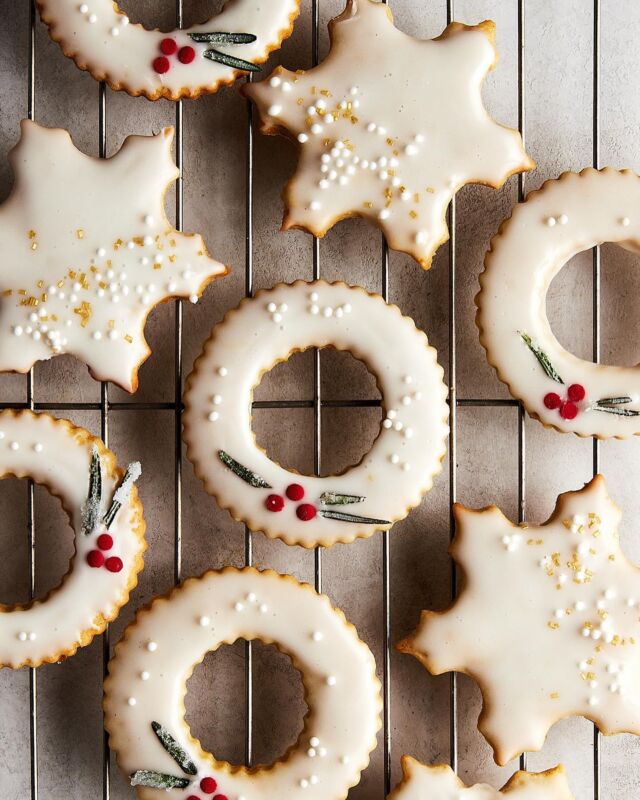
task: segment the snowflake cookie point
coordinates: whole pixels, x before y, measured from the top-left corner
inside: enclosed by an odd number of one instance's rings
[[[147,316],[155,306],[171,297],[200,293],[210,281],[227,273],[227,268],[210,257],[200,235],[179,233],[168,221],[164,208],[164,193],[179,174],[171,154],[174,130],[167,127],[155,136],[129,136],[115,155],[108,159],[90,158],[76,149],[67,131],[43,128],[25,119],[20,140],[9,157],[15,174],[15,190],[0,208],[0,228],[8,264],[0,280],[3,298],[0,314],[0,371],[27,372],[35,362],[68,352],[86,363],[95,379],[113,381],[131,393],[137,389],[139,368],[151,352],[143,335]],[[60,197],[55,215],[51,211],[51,197]],[[20,348],[15,348],[15,336],[20,336]],[[58,192],[65,185],[64,196]]]
[[[289,133],[300,144],[300,167],[285,189],[285,212],[282,230],[303,229],[321,238],[336,222],[351,216],[361,216],[383,229],[391,248],[408,253],[426,269],[430,267],[434,253],[449,237],[445,212],[454,193],[466,183],[482,183],[499,188],[510,175],[535,167],[524,150],[519,134],[492,121],[482,103],[478,73],[490,70],[497,60],[494,23],[488,21],[472,27],[453,22],[437,40],[417,40],[395,29],[389,7],[374,0],[350,0],[344,13],[330,23],[332,46],[328,59],[307,72],[292,73],[279,69],[277,81],[295,80],[295,92],[288,98],[269,80],[244,86],[241,91],[256,103],[261,119],[261,131],[267,134]],[[443,106],[444,83],[430,82],[426,98],[406,86],[406,75],[413,73],[417,62],[429,73],[455,74],[461,98],[453,113],[433,115],[430,109]],[[456,155],[434,169],[430,152],[443,138],[456,140]],[[385,117],[372,117],[373,109],[388,108]]]
[[[617,532],[620,512],[609,496],[604,479],[598,475],[582,489],[559,495],[553,514],[545,524],[506,527],[492,509],[457,513],[453,555],[467,576],[467,584],[451,608],[443,613],[424,611],[417,631],[398,645],[399,650],[416,656],[433,675],[456,670],[471,675],[479,685],[485,702],[478,727],[493,748],[496,762],[503,765],[521,752],[540,750],[550,727],[563,717],[581,715],[593,721],[604,733],[640,733],[629,697],[639,690],[632,677],[640,667],[640,624],[635,610],[626,601],[636,595],[640,572],[620,550]],[[528,636],[520,635],[524,618]],[[614,681],[607,675],[617,669]],[[517,547],[509,546],[517,536]]]
[[[455,798],[459,800],[481,796],[487,800],[501,800],[506,795],[516,800],[521,797],[530,800],[575,800],[570,790],[564,768],[559,766],[541,773],[534,773],[523,771],[517,771],[502,789],[498,790],[484,784],[467,787],[448,765],[428,766],[409,756],[403,756],[401,761],[403,777],[401,783],[389,794],[389,800],[423,800],[423,798]]]

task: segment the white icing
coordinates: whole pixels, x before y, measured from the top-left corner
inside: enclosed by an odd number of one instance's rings
[[[75,553],[70,571],[61,584],[44,600],[37,600],[29,607],[0,606],[0,666],[19,667],[28,663],[34,665],[55,660],[64,654],[72,654],[78,647],[89,643],[119,611],[126,601],[142,565],[144,523],[141,517],[141,508],[134,488],[108,529],[114,541],[112,550],[104,553],[105,557],[115,556],[123,561],[123,569],[115,574],[104,568],[91,568],[87,562],[88,553],[97,549],[97,536],[105,530],[103,525],[87,536],[82,529],[82,507],[87,497],[93,444],[97,445],[101,455],[103,490],[102,513],[106,513],[119,480],[114,455],[86,431],[45,414],[5,411],[0,414],[0,477],[11,475],[21,478],[30,478],[46,487],[61,500],[75,534]],[[43,443],[42,453],[35,452],[34,443]],[[19,447],[9,446],[8,441],[15,442]]]
[[[169,127],[155,137],[129,137],[115,157],[103,160],[82,155],[73,145],[67,131],[45,129],[29,121],[22,122],[22,140],[10,154],[16,179],[12,194],[0,209],[0,246],[4,254],[0,276],[0,371],[27,372],[36,361],[67,352],[86,362],[95,378],[116,382],[128,391],[136,391],[138,366],[151,354],[142,332],[148,314],[154,306],[172,296],[186,297],[201,293],[210,280],[227,272],[224,266],[210,258],[200,236],[177,233],[166,218],[163,205],[166,187],[180,175],[171,157],[173,130]]]
[[[480,280],[481,290],[476,299],[481,337],[489,361],[515,397],[521,400],[532,416],[562,432],[573,432],[581,436],[624,437],[640,434],[640,415],[624,416],[596,409],[595,404],[603,399],[627,397],[631,400],[616,407],[637,414],[640,410],[640,371],[638,367],[622,367],[597,364],[579,358],[564,349],[553,333],[546,314],[546,294],[555,276],[574,255],[604,242],[613,242],[633,252],[640,252],[640,217],[631,213],[640,204],[640,178],[630,171],[618,171],[608,168],[601,171],[587,169],[579,174],[565,173],[560,179],[548,182],[514,209],[512,216],[493,240]],[[578,414],[572,419],[564,418],[559,408],[546,408],[544,397],[553,392],[564,402],[569,398],[569,386],[579,383],[586,391],[586,398],[576,403]],[[528,334],[535,345],[544,352],[564,384],[560,384],[547,375],[522,339],[520,333]],[[547,220],[564,217],[568,222],[549,227]]]
[[[73,58],[78,66],[89,70],[96,80],[106,80],[113,89],[123,89],[134,95],[144,94],[151,99],[162,97],[176,99],[187,96],[196,97],[205,92],[214,92],[221,86],[232,82],[245,72],[211,61],[202,54],[211,48],[254,64],[263,63],[270,52],[278,48],[284,38],[290,34],[293,23],[299,12],[299,0],[233,0],[218,14],[201,24],[168,33],[147,29],[139,24],[133,24],[113,0],[94,0],[80,5],[76,0],[36,0],[43,19],[49,26],[52,38],[60,43],[65,54]],[[166,38],[174,39],[178,47],[192,47],[196,58],[190,63],[181,63],[177,53],[169,57],[170,70],[160,75],[153,66],[154,60],[161,55],[160,44]],[[230,32],[251,34],[257,37],[254,42],[240,45],[196,43],[189,35],[203,32]]]
[[[294,800],[322,800],[333,797],[345,797],[349,788],[357,784],[376,744],[376,733],[380,727],[381,696],[372,654],[340,612],[333,609],[328,599],[289,577],[272,572],[230,568],[218,573],[211,572],[198,579],[190,579],[166,599],[156,602],[150,610],[140,612],[117,647],[105,685],[105,724],[120,765],[127,775],[142,769],[180,775],[180,769],[157,741],[150,724],[158,720],[188,753],[198,769],[197,782],[208,775],[218,782],[218,792],[233,800],[240,796],[260,800],[284,797]],[[232,767],[202,750],[190,735],[184,719],[184,698],[187,678],[208,651],[241,638],[273,642],[294,658],[305,686],[309,712],[297,746],[273,767],[259,766],[253,770]],[[140,800],[183,799],[194,793],[196,786],[166,791],[141,787],[137,789]],[[257,599],[239,617],[233,610],[239,596],[244,598],[253,591]],[[325,636],[320,646],[310,641],[310,631],[321,628]],[[204,611],[211,617],[211,628],[205,629],[196,622]],[[271,614],[260,615],[258,601],[267,600]],[[151,638],[158,643],[157,653],[149,654],[146,644]],[[339,677],[332,688],[325,683],[328,673]],[[139,674],[149,669],[149,678],[141,683]],[[127,705],[135,690],[135,706]],[[316,750],[315,758],[309,756],[309,747]],[[341,761],[342,754],[348,754],[348,761]]]
[[[321,237],[337,221],[356,214],[379,224],[392,248],[409,253],[427,269],[439,245],[448,239],[445,211],[454,193],[466,183],[476,182],[498,187],[513,173],[534,168],[525,152],[519,134],[490,120],[481,99],[481,82],[497,60],[494,23],[488,21],[472,28],[453,22],[438,39],[425,41],[412,38],[395,28],[389,7],[373,0],[349,0],[346,10],[331,23],[331,53],[320,66],[306,72],[293,72],[278,68],[271,79],[243,87],[243,91],[256,102],[266,134],[281,133],[284,128],[302,145],[298,172],[286,188],[284,229],[301,227]],[[427,80],[411,79],[415,75],[430,76]]]
[[[468,787],[459,779],[450,767],[445,765],[427,766],[406,755],[402,760],[403,774],[403,781],[389,796],[389,800],[503,800],[504,795],[513,800],[573,800],[566,776],[561,766],[541,773],[517,772],[500,792],[487,784],[478,784]]]
[[[391,522],[405,517],[431,487],[433,476],[439,471],[446,447],[448,409],[442,368],[437,364],[436,353],[412,321],[378,297],[342,283],[300,282],[290,285],[281,284],[244,302],[216,327],[186,384],[184,430],[187,452],[206,488],[234,518],[242,520],[252,529],[308,547],[349,541],[390,527]],[[320,478],[299,475],[278,465],[256,446],[249,413],[252,391],[264,372],[296,351],[316,346],[349,350],[368,365],[377,378],[386,419],[396,421],[391,428],[383,421],[379,436],[361,463],[338,476]],[[250,487],[216,457],[221,450],[266,481],[272,489]],[[365,497],[361,503],[326,506],[319,501],[325,491]],[[366,524],[333,520],[320,515],[325,510],[354,514],[390,523]],[[296,517],[300,503],[314,504],[319,514],[307,522]],[[287,307],[287,325],[272,325],[271,305]],[[302,485],[305,498],[293,502],[284,495],[289,484]],[[274,494],[284,498],[284,508],[278,512],[267,510],[266,499]],[[404,405],[401,398],[407,394],[406,375],[412,375],[411,404]],[[224,363],[229,373],[222,379],[217,372]],[[333,313],[315,314],[315,304]]]
[[[492,746],[497,762],[502,765],[521,752],[540,750],[550,727],[559,719],[578,714],[592,720],[606,734],[625,732],[640,734],[640,624],[636,610],[628,606],[627,599],[637,596],[640,571],[627,560],[619,545],[617,529],[620,513],[608,495],[603,477],[598,476],[582,490],[561,495],[553,515],[545,525],[516,527],[494,506],[478,512],[456,506],[456,534],[452,554],[470,580],[451,609],[442,613],[424,612],[418,631],[399,647],[417,656],[434,675],[457,669],[473,676],[480,686],[485,704],[479,728]],[[522,537],[522,545],[512,552],[503,546],[503,537],[516,533]],[[575,514],[585,519],[576,530]],[[617,675],[613,682],[607,674]]]

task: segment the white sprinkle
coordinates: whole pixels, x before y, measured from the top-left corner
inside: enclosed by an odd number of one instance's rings
[[[313,211],[319,211],[321,208],[321,203],[315,200],[310,203],[310,209]]]
[[[589,628],[585,626],[585,627],[582,628],[581,633],[584,638],[585,636],[585,638],[590,636],[591,632]]]
[[[422,143],[425,141],[425,137],[424,135],[419,133],[420,134],[416,134],[414,138],[414,141],[418,143]]]
[[[427,232],[423,231],[421,231],[416,234],[415,240],[416,238],[416,243],[420,245],[425,244],[426,244],[428,237]]]
[[[309,779],[311,784],[315,786],[318,782],[318,777],[315,775],[311,775]]]
[[[99,258],[104,258],[106,255],[106,249],[102,247],[101,247],[97,249],[96,253]]]
[[[14,441],[10,443],[10,448],[12,451],[16,451],[19,450],[19,443],[15,441]]]
[[[325,307],[323,310],[323,316],[327,318],[329,318],[333,316],[333,308],[329,307]]]
[[[391,420],[387,419],[386,419],[382,422],[382,426],[386,429],[390,429],[391,428],[393,424]]]
[[[309,758],[315,758],[317,753],[316,754],[316,750],[314,748],[310,748],[307,750],[307,754]]]
[[[316,107],[312,105],[313,106],[308,107],[307,112],[308,115],[313,116],[317,113]]]
[[[410,463],[406,462],[402,465],[402,467],[403,471],[407,472],[411,470],[411,466]]]
[[[129,20],[128,16],[124,15],[123,14],[120,18],[120,23],[124,28],[128,25],[130,20]]]
[[[323,634],[319,631],[314,631],[312,635],[312,638],[314,642],[320,642],[323,638]]]
[[[397,421],[394,426],[395,430],[399,432],[402,431],[404,426],[402,422],[398,421]]]
[[[264,614],[268,612],[268,608],[267,604],[264,604],[264,603],[260,605],[259,608],[260,613]]]
[[[613,599],[616,597],[616,593],[614,589],[610,588],[604,591],[604,597],[609,600]]]
[[[300,787],[304,789],[308,788],[309,785],[308,780],[303,778],[299,782]]]
[[[120,32],[118,28],[116,27],[112,27],[110,30],[111,35],[115,37],[117,37],[118,36]]]
[[[404,431],[404,437],[408,439],[412,438],[413,434],[413,429],[409,427],[407,427]]]
[[[589,705],[593,707],[594,706],[598,705],[598,701],[597,697],[593,696],[591,696],[588,701]]]
[[[309,139],[308,135],[305,133],[300,133],[297,138],[300,143],[306,143]]]
[[[267,307],[267,309],[270,313],[274,313],[277,309],[277,305],[273,302],[270,302]]]
[[[318,751],[319,756],[322,758],[326,757],[327,753],[327,749],[325,747],[321,747]]]
[[[562,214],[558,219],[558,221],[561,225],[565,225],[567,224],[569,220],[567,215],[566,214]]]
[[[226,377],[228,373],[228,371],[226,367],[223,366],[218,369],[218,375],[221,377]]]
[[[268,110],[268,114],[271,116],[275,116],[279,115],[282,111],[282,106],[277,104],[273,104],[275,105],[270,106]]]
[[[352,96],[356,96],[359,92],[359,90],[357,86],[352,86],[349,91],[350,95]]]
[[[236,602],[234,607],[237,612],[241,612],[244,608],[244,607],[243,603],[239,602]]]
[[[352,308],[351,304],[347,303],[346,303],[342,305],[344,312],[348,314],[351,313],[352,309]]]
[[[330,687],[336,686],[337,680],[335,676],[328,676],[326,680],[327,685]]]
[[[246,598],[249,603],[254,603],[257,601],[257,597],[255,593],[254,592],[250,592],[247,596]]]
[[[630,221],[629,217],[624,216],[620,221],[620,224],[625,227],[627,227],[630,225]]]
[[[369,132],[375,132],[377,125],[374,123],[369,123],[367,126],[366,130]]]
[[[565,613],[563,609],[556,609],[554,613],[556,619],[560,619],[564,617]]]
[[[343,765],[346,765],[350,763],[350,757],[346,755],[343,755],[340,760]]]
[[[390,210],[385,208],[381,210],[379,214],[379,218],[380,220],[384,220],[388,219],[391,215],[391,214]]]
[[[128,705],[131,707],[135,706],[137,703],[136,698],[132,697],[129,697],[127,701]]]
[[[323,131],[323,126],[318,123],[314,123],[311,127],[311,133],[315,135],[320,135]]]
[[[282,315],[279,313],[275,313],[272,318],[274,322],[278,323],[282,321]]]
[[[555,217],[551,217],[546,218],[545,222],[548,227],[553,227],[556,225],[556,221]]]
[[[215,411],[213,411],[209,413],[208,417],[209,421],[214,422],[218,420],[220,415],[219,416],[219,412]]]
[[[40,453],[44,451],[42,450],[44,449],[42,443],[38,443],[40,442],[34,444],[34,448],[33,448],[36,453]]]
[[[15,336],[21,336],[23,332],[23,328],[19,325],[15,325],[14,327],[13,325],[13,332]]]
[[[152,246],[154,241],[152,236],[148,235],[146,235],[143,239],[143,244],[146,246]]]
[[[405,154],[409,156],[413,156],[417,155],[419,151],[417,147],[412,144],[408,144],[404,149]]]
[[[390,456],[390,462],[393,464],[398,464],[400,460],[399,456],[395,453]]]
[[[406,395],[402,397],[401,401],[403,405],[407,406],[411,404],[412,400],[412,398],[408,395]]]
[[[89,23],[94,24],[96,21],[97,23],[97,15],[95,14],[91,14],[88,18]]]
[[[586,607],[586,605],[584,601],[577,601],[574,605],[575,610],[580,611],[584,611]]]
[[[329,181],[325,179],[322,179],[319,183],[319,187],[324,190],[328,189],[330,185]]]
[[[85,3],[84,3],[80,5],[79,9],[80,13],[85,14],[87,14],[89,9],[87,4]]]
[[[95,331],[94,333],[93,331],[92,338],[95,340],[101,340],[102,338],[102,333],[99,331]]]
[[[314,304],[315,305],[311,305],[310,309],[310,313],[313,315],[317,315],[319,312],[319,308],[318,306]]]
[[[293,88],[290,82],[284,82],[281,88],[283,92],[288,93],[292,91]]]
[[[316,748],[320,745],[320,741],[318,737],[312,737],[309,741],[309,743],[312,747]]]
[[[280,77],[276,76],[275,76],[271,78],[269,82],[271,87],[276,88],[277,88],[281,85],[282,81]]]
[[[635,607],[637,603],[637,601],[633,598],[628,598],[626,602],[626,605],[631,608]]]
[[[220,405],[222,402],[222,396],[219,394],[215,394],[212,399],[213,404],[216,405]]]
[[[149,641],[147,644],[147,650],[150,652],[154,652],[157,650],[158,646],[156,642],[154,641]]]
[[[21,641],[26,641],[27,639],[27,633],[23,631],[18,634],[18,639]]]

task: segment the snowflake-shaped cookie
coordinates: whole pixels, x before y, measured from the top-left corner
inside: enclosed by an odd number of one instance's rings
[[[29,121],[22,122],[22,138],[10,156],[15,175],[15,189],[0,210],[0,371],[27,372],[35,362],[68,352],[86,363],[95,379],[113,381],[132,393],[137,389],[137,371],[150,352],[143,334],[145,320],[153,307],[170,297],[188,297],[195,303],[208,283],[228,271],[208,255],[201,236],[178,233],[166,218],[163,195],[179,173],[170,155],[174,129],[168,128],[153,137],[131,136],[116,155],[108,159],[90,158],[76,149],[66,131],[45,129]]]
[[[268,80],[243,87],[243,92],[255,102],[261,116],[264,134],[289,133],[301,144],[298,172],[286,187],[284,229],[301,228],[321,237],[339,220],[357,215],[378,223],[392,248],[410,254],[427,270],[438,247],[448,239],[445,211],[455,192],[470,181],[499,188],[510,175],[535,167],[525,152],[519,134],[492,121],[481,101],[481,82],[497,60],[494,23],[488,20],[474,27],[451,23],[438,39],[425,41],[410,37],[394,27],[390,8],[376,0],[348,0],[346,10],[330,24],[331,50],[325,61],[313,70],[293,72],[278,68]]]
[[[478,727],[492,746],[497,764],[504,764],[519,753],[541,749],[549,728],[559,719],[579,714],[593,721],[606,734],[625,732],[640,734],[640,570],[628,561],[620,548],[617,530],[620,512],[609,497],[604,479],[599,475],[581,490],[560,495],[553,516],[542,526],[515,526],[494,506],[477,511],[455,506],[457,530],[451,553],[466,575],[463,591],[450,610],[440,613],[424,612],[417,631],[397,647],[414,655],[435,675],[454,670],[471,675],[481,687],[484,704]]]
[[[573,800],[564,769],[560,766],[542,773],[516,772],[503,789],[499,791],[486,784],[477,784],[467,788],[448,765],[427,766],[408,756],[402,758],[403,781],[389,796],[388,800],[467,800],[503,800],[505,794],[514,800]]]

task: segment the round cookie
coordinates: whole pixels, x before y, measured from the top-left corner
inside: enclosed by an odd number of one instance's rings
[[[368,765],[370,752],[375,748],[382,704],[373,656],[341,612],[333,608],[328,598],[290,577],[251,568],[228,568],[192,579],[140,612],[116,647],[105,685],[105,725],[120,766],[129,776],[141,800],[207,800],[212,797],[234,800],[268,800],[285,797],[289,800],[341,800],[359,780],[361,771]],[[290,657],[301,676],[309,709],[298,743],[276,764],[249,769],[218,761],[192,736],[184,719],[186,682],[207,652],[242,638],[273,644]]]
[[[186,383],[184,426],[187,453],[205,487],[234,518],[245,522],[253,530],[303,547],[326,546],[368,536],[405,517],[431,487],[433,476],[440,471],[446,448],[448,410],[447,391],[436,353],[411,319],[402,316],[399,309],[384,302],[381,297],[341,283],[299,281],[290,285],[282,284],[242,301],[214,330]],[[250,415],[252,392],[265,372],[295,352],[314,347],[330,347],[348,351],[367,364],[378,380],[384,413],[379,436],[360,463],[339,475],[327,477],[302,476],[275,463],[255,444]]]
[[[493,122],[484,107],[481,94],[482,79],[497,63],[494,22],[486,21],[474,27],[452,22],[436,40],[419,40],[395,28],[390,8],[377,0],[348,0],[345,11],[330,23],[331,50],[323,62],[309,71],[291,71],[278,67],[269,79],[243,86],[241,91],[255,102],[265,134],[283,134],[295,140],[300,150],[298,170],[285,189],[284,229],[299,228],[321,237],[342,218],[360,216],[380,226],[391,248],[408,253],[427,270],[438,247],[449,238],[446,210],[455,193],[467,183],[479,183],[498,188],[514,173],[532,169],[535,165],[525,152],[519,133]],[[415,75],[429,75],[429,80],[415,80]]]
[[[540,190],[530,193],[525,202],[518,205],[492,241],[480,279],[481,290],[476,298],[480,340],[486,351],[488,360],[514,397],[522,401],[531,416],[559,431],[601,438],[623,438],[640,434],[640,367],[608,366],[581,359],[564,349],[553,333],[546,314],[546,295],[554,277],[575,254],[605,242],[613,242],[630,251],[640,252],[640,216],[634,213],[640,202],[640,178],[630,170],[618,171],[608,168],[599,171],[589,168],[579,173],[565,173],[559,179],[546,182]]]
[[[28,372],[35,363],[67,352],[87,364],[94,378],[114,382],[130,393],[137,390],[139,367],[151,354],[143,333],[149,311],[172,297],[185,297],[196,303],[209,282],[227,273],[226,267],[210,257],[200,235],[178,233],[167,219],[164,207],[165,192],[180,174],[171,155],[173,128],[167,128],[155,136],[129,136],[116,154],[108,159],[90,158],[76,149],[66,130],[46,129],[26,119],[22,124],[22,135],[10,158],[16,180],[11,195],[0,207],[0,243],[4,255],[0,269],[0,371]]]
[[[568,716],[582,716],[592,721],[604,734],[629,733],[640,735],[640,720],[637,709],[640,702],[640,569],[628,561],[620,547],[618,529],[620,512],[609,496],[604,479],[599,475],[582,489],[560,495],[551,518],[544,525],[513,525],[494,505],[477,511],[455,505],[456,535],[450,552],[467,579],[456,602],[445,612],[424,611],[417,631],[398,645],[398,649],[416,656],[433,675],[455,670],[470,675],[480,686],[484,703],[478,727],[493,749],[496,762],[502,766],[522,752],[541,750],[550,727]]]
[[[427,766],[408,756],[404,756],[402,760],[403,780],[389,796],[388,800],[477,800],[502,800],[506,794],[514,800],[574,800],[569,788],[565,772],[562,766],[539,773],[520,771],[516,772],[503,789],[499,791],[486,784],[477,784],[468,787],[462,782],[448,765]]]
[[[289,36],[300,10],[298,0],[229,0],[222,11],[204,23],[166,33],[132,23],[114,0],[36,0],[42,19],[49,27],[51,37],[59,43],[65,55],[72,58],[78,67],[89,71],[96,80],[106,81],[113,90],[124,90],[134,96],[143,95],[152,100],[163,98],[175,100],[185,97],[194,99],[233,82],[240,76],[260,69],[257,65],[266,61],[270,52],[279,48],[283,40]]]
[[[143,565],[145,523],[134,483],[140,473],[140,464],[131,464],[123,478],[113,453],[87,431],[74,425],[69,421],[27,411],[9,411],[0,412],[0,477],[30,478],[43,485],[60,500],[75,534],[75,551],[70,570],[59,586],[46,597],[23,605],[0,605],[0,665],[15,668],[52,663],[71,655],[103,631],[127,601]]]

